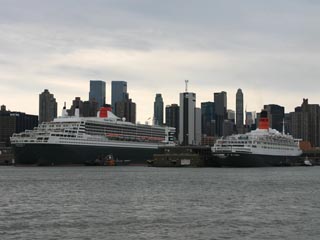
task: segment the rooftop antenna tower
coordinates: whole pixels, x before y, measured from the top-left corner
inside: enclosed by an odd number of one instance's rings
[[[188,84],[189,80],[185,80],[185,92],[188,92]]]

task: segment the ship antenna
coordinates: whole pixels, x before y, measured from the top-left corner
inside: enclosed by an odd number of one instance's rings
[[[189,80],[185,80],[185,92],[188,92],[188,84]]]
[[[284,118],[282,124],[283,122],[283,125],[282,128],[283,126],[282,130],[282,134],[285,135],[285,123]]]

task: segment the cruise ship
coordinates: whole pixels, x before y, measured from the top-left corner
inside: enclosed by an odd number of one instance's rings
[[[217,159],[221,166],[238,167],[249,167],[272,166],[288,166],[302,154],[302,151],[299,147],[299,140],[295,139],[290,135],[284,133],[284,129],[282,133],[274,129],[269,128],[269,123],[267,113],[266,111],[262,111],[260,116],[259,127],[255,130],[245,134],[240,134],[228,136],[217,140],[211,150],[213,154]]]
[[[93,162],[104,157],[112,155],[115,160],[130,162],[130,164],[145,164],[147,159],[151,159],[153,154],[158,152],[159,146],[175,146],[174,134],[176,128],[156,126],[145,124],[134,124],[119,118],[112,113],[110,107],[102,107],[98,113],[97,117],[79,117],[79,111],[77,108],[75,115],[71,117],[67,115],[65,107],[63,110],[62,116],[55,119],[51,122],[44,122],[34,129],[15,134],[10,138],[14,153],[16,164],[56,165],[67,164],[83,164]]]

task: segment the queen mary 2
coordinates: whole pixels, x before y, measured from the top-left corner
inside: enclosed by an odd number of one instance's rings
[[[260,115],[259,128],[246,134],[240,134],[223,137],[217,141],[211,149],[213,154],[217,159],[221,166],[238,167],[247,167],[270,166],[282,166],[289,165],[301,155],[302,151],[299,147],[299,141],[295,139],[290,135],[284,133],[284,131],[281,133],[274,129],[269,128],[269,124],[267,112],[263,110]]]
[[[159,146],[175,145],[174,134],[176,128],[156,126],[145,124],[133,124],[117,117],[111,112],[111,108],[105,107],[100,109],[97,117],[79,117],[79,113],[77,108],[75,116],[67,116],[65,108],[61,117],[55,119],[51,122],[44,122],[32,130],[27,130],[21,133],[15,134],[10,139],[12,144],[15,156],[15,163],[20,164],[57,165],[62,164],[83,164],[94,160],[102,156],[112,155],[114,159],[123,160],[129,160],[131,164],[143,164],[154,155],[158,150]]]

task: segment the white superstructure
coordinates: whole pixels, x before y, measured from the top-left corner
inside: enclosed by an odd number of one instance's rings
[[[248,133],[244,134],[240,134],[224,137],[218,140],[212,148],[212,152],[218,156],[220,155],[222,157],[226,154],[253,154],[258,155],[281,156],[298,156],[303,153],[299,147],[299,141],[295,140],[292,136],[287,134],[283,134],[274,129],[257,129]]]
[[[63,115],[63,116],[55,119],[51,122],[44,122],[32,130],[27,130],[21,133],[15,134],[11,137],[11,142],[13,145],[38,144],[56,144],[73,145],[121,147],[128,148],[158,148],[159,145],[174,145],[174,141],[173,137],[175,130],[174,128],[147,125],[143,124],[135,124],[124,121],[112,114],[112,112],[108,111],[108,117],[79,117],[78,115],[71,117]]]

